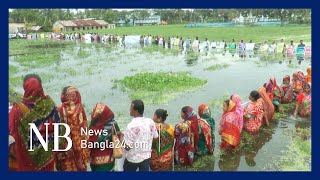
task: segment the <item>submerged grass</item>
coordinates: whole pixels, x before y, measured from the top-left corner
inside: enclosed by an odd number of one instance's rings
[[[13,77],[9,77],[9,87],[18,87],[22,86],[23,76],[11,76]]]
[[[217,70],[224,69],[230,66],[230,65],[225,63],[223,64],[216,64],[208,67],[203,70],[209,71],[213,71]]]
[[[159,72],[157,73],[139,73],[133,76],[127,76],[122,80],[118,81],[122,84],[123,90],[129,92],[130,99],[135,99],[137,98],[142,99],[147,102],[157,103],[166,102],[173,98],[178,94],[182,92],[193,90],[202,86],[207,83],[207,80],[202,80],[198,78],[191,77],[188,73],[184,72],[174,73]]]
[[[33,54],[31,55],[18,56],[17,55],[16,60],[20,65],[27,67],[34,68],[46,66],[49,66],[56,62],[58,62],[60,59],[60,54]]]
[[[212,155],[203,155],[205,156],[195,157],[195,158],[194,162],[192,166],[185,166],[175,165],[174,167],[174,171],[213,171],[214,169],[214,165],[215,157]]]
[[[209,105],[213,107],[222,107],[224,101],[228,99],[230,99],[230,98],[232,94],[232,93],[225,92],[223,96],[217,99],[213,99],[208,102]],[[245,101],[245,96],[241,95],[239,95],[241,100],[242,100],[242,103],[246,102]]]
[[[291,102],[293,103],[284,104],[280,104],[280,112],[275,112],[275,119],[277,120],[287,118],[288,116],[293,114],[295,106],[295,102]]]
[[[41,54],[45,51],[47,53],[55,53],[61,51],[59,50],[64,50],[70,46],[71,45],[75,45],[73,44],[75,43],[62,40],[45,39],[41,40],[36,40],[16,39],[10,39],[9,42],[9,55],[16,55],[35,54]]]
[[[141,48],[141,52],[146,53],[152,54],[158,52],[162,54],[166,54],[177,55],[180,51],[179,52],[179,48],[175,47],[176,48],[164,48],[161,46],[152,45],[150,46],[149,46]]]
[[[79,53],[77,55],[78,58],[87,58],[92,54],[86,51],[81,50],[80,52],[79,50]]]
[[[288,149],[280,159],[276,160],[274,160],[271,164],[267,164],[265,168],[263,169],[267,170],[288,171],[311,171],[311,127],[306,127],[308,128],[299,128],[287,130],[287,134],[290,139],[288,139],[292,142],[288,145]]]
[[[19,67],[13,65],[9,65],[9,78],[13,76],[17,73],[18,73]]]
[[[288,64],[287,66],[288,68],[297,69],[299,67],[295,64]]]
[[[9,85],[9,104],[12,105],[13,105],[14,102],[20,102],[21,98],[22,98],[22,94],[21,94],[17,92],[11,87]]]
[[[218,99],[214,99],[210,101],[209,100],[209,105],[215,107],[224,105],[223,104],[224,100],[231,98],[230,97],[230,95],[224,95],[224,96]]]

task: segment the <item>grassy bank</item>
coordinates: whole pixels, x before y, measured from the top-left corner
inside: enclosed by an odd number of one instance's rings
[[[109,33],[123,35],[123,34],[134,35],[143,35],[162,36],[166,37],[166,42],[169,35],[170,36],[182,36],[184,39],[188,37],[192,39],[198,37],[203,41],[206,37],[211,41],[213,40],[218,41],[225,40],[228,42],[234,39],[239,42],[242,38],[245,41],[262,42],[268,40],[279,40],[283,37],[288,44],[292,40],[297,43],[302,39],[307,42],[311,42],[311,26],[302,26],[268,27],[210,27],[188,28],[183,25],[168,25],[166,26],[145,26],[123,27],[117,27],[113,29],[85,30],[86,31],[74,31],[77,32],[83,32],[85,33],[89,32],[96,33]]]

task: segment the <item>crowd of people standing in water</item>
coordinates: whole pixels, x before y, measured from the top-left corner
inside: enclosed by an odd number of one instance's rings
[[[146,35],[139,35],[139,42],[141,46],[146,46],[155,45],[160,46],[164,48],[174,48],[200,50],[200,49],[206,51],[213,49],[221,49],[225,50],[228,49],[230,53],[234,56],[235,53],[238,52],[241,58],[245,56],[245,52],[248,51],[258,50],[262,52],[267,52],[273,54],[280,53],[292,59],[295,54],[304,54],[307,56],[311,56],[311,46],[306,46],[302,40],[296,45],[292,40],[287,45],[283,39],[277,42],[273,39],[269,44],[266,40],[262,43],[256,43],[251,40],[247,42],[243,40],[239,40],[238,44],[233,38],[229,43],[227,40],[211,40],[211,41],[207,38],[201,40],[197,37],[194,39],[187,37],[178,36],[174,35],[166,37],[162,36]],[[74,32],[76,33],[56,33],[40,34],[34,33],[28,35],[28,39],[42,39],[47,38],[51,39],[72,40],[80,40],[84,42],[106,43],[113,44],[120,46],[124,46],[127,38],[131,35],[123,34],[124,35],[106,33],[102,34],[96,33],[83,33],[85,32],[80,33]],[[249,53],[249,57],[253,55]],[[298,57],[303,60],[301,56]]]
[[[215,123],[209,106],[205,104],[199,105],[197,113],[191,106],[186,106],[181,109],[181,115],[182,121],[174,126],[167,124],[168,112],[163,109],[155,110],[153,118],[144,117],[144,104],[142,100],[131,101],[129,113],[133,118],[124,131],[119,128],[115,115],[106,103],[97,103],[91,113],[91,121],[90,126],[82,104],[81,94],[75,86],[67,86],[62,89],[59,107],[49,96],[44,93],[40,76],[33,74],[27,74],[24,79],[23,84],[24,94],[21,102],[15,102],[9,113],[9,168],[13,171],[87,171],[87,164],[89,163],[92,171],[109,171],[114,170],[115,160],[113,148],[82,148],[81,143],[83,139],[89,142],[104,142],[111,143],[115,134],[123,143],[124,155],[123,171],[172,171],[175,163],[182,166],[192,166],[196,156],[213,155],[215,148]],[[275,78],[271,78],[268,82],[256,90],[251,91],[249,95],[250,102],[244,107],[239,96],[235,93],[223,102],[223,114],[220,121],[218,130],[221,137],[220,149],[227,151],[239,148],[241,140],[241,132],[245,131],[254,136],[264,125],[269,126],[270,122],[274,121],[274,111],[281,111],[281,104],[296,102],[294,113],[297,116],[311,117],[311,67],[307,68],[307,76],[300,70],[293,74],[291,80],[289,75],[284,77],[282,86],[278,86]],[[31,140],[29,123],[35,123],[41,135],[45,138],[45,123],[49,123],[47,140],[49,145],[53,145],[53,123],[67,123],[71,130],[69,136],[73,142],[70,150],[63,152],[54,152],[50,147],[48,151],[44,150],[39,140],[35,135]],[[89,136],[80,132],[82,128],[88,128],[92,130],[105,130],[109,133],[95,134]],[[66,141],[59,141],[59,146],[63,149],[67,146]],[[135,144],[145,142],[148,146],[128,146],[131,144]],[[29,141],[34,142],[31,148]],[[32,147],[35,151],[29,151]]]

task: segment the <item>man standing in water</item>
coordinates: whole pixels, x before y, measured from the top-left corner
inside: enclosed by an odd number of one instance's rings
[[[144,105],[143,101],[139,100],[135,100],[131,102],[130,110],[130,114],[133,118],[131,122],[127,126],[127,128],[124,134],[125,149],[127,150],[126,154],[126,158],[123,167],[124,171],[136,171],[139,167],[139,171],[149,171],[150,166],[150,162],[152,142],[154,138],[158,138],[158,134],[156,128],[156,126],[153,120],[149,118],[143,117],[144,109]]]

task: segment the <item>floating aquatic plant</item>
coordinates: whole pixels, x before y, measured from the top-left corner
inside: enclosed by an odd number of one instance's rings
[[[192,77],[186,72],[175,73],[171,73],[160,72],[156,73],[139,73],[133,76],[127,76],[119,82],[123,85],[125,91],[129,92],[130,99],[142,99],[147,102],[157,103],[164,102],[168,101],[168,100],[173,98],[179,93],[187,91],[196,89],[202,86],[207,83],[207,80],[203,80],[198,78]]]
[[[222,69],[226,68],[230,66],[229,64],[217,64],[210,66],[204,69],[204,70],[209,71],[213,71]]]

